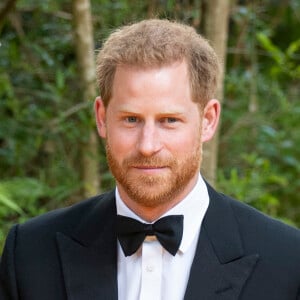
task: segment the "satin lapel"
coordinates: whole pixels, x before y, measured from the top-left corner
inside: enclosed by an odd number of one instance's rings
[[[211,187],[208,187],[210,198],[210,204],[202,224],[200,235],[196,252],[192,266],[189,280],[185,296],[185,300],[201,299],[202,300],[233,300],[238,299],[241,291],[248,278],[252,272],[259,257],[257,254],[245,255],[243,250],[242,243],[234,215],[227,198],[222,196],[214,191]]]
[[[115,219],[116,211],[114,198],[113,194],[108,194],[99,199],[98,203],[94,206],[75,230],[73,236],[67,236],[62,233],[57,233],[57,240],[68,298],[68,300],[97,299],[117,300],[117,240],[115,230]]]

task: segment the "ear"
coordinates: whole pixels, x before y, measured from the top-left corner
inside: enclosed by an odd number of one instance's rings
[[[106,138],[106,124],[105,120],[106,110],[103,102],[100,96],[95,99],[94,108],[95,116],[96,120],[97,128],[99,136],[103,138]]]
[[[203,111],[202,120],[202,141],[204,142],[208,141],[214,136],[215,132],[216,132],[220,117],[221,106],[219,101],[215,99],[211,99],[206,105]]]

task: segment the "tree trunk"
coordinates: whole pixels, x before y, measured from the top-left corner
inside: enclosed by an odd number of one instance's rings
[[[83,101],[89,101],[94,100],[96,93],[96,81],[95,66],[94,53],[93,30],[91,13],[90,2],[89,0],[72,0],[73,16],[75,39],[75,43],[80,80],[82,91]],[[87,141],[81,145],[81,176],[83,184],[83,196],[88,197],[99,192],[99,188],[98,157],[98,142],[96,131],[91,130],[86,133],[88,136]]]
[[[17,0],[9,0],[1,7],[0,14],[0,33],[2,28],[2,27],[4,23],[6,17],[15,7]]]
[[[157,1],[155,0],[148,0],[147,5],[148,3],[147,12],[147,17],[150,18],[155,18],[156,13],[157,9]]]
[[[223,85],[226,62],[226,54],[228,30],[228,26],[230,7],[230,0],[206,0],[203,5],[204,11],[202,12],[203,20],[203,35],[210,41],[222,63],[219,86],[215,97],[222,102],[223,98]],[[217,163],[218,151],[219,129],[213,139],[204,145],[203,158],[201,170],[203,175],[210,184],[215,185],[216,177]]]

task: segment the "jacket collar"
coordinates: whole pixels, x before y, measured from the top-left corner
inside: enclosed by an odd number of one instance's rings
[[[199,299],[200,294],[202,299],[218,300],[225,299],[238,299],[241,291],[246,281],[252,272],[256,264],[259,257],[257,254],[245,255],[241,238],[233,211],[228,198],[218,193],[208,185],[208,190],[210,198],[210,203],[204,219],[202,225],[195,257],[192,266],[189,280],[185,296],[185,300]]]
[[[116,210],[114,198],[114,192],[111,192],[97,198],[95,204],[90,207],[83,219],[75,229],[72,235],[68,236],[62,233],[57,233],[57,240],[68,299],[72,300],[93,299],[99,298],[104,299],[117,299],[117,240],[115,226],[115,222]]]

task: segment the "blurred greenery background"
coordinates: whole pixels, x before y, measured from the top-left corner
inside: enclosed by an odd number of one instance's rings
[[[0,254],[8,230],[15,222],[23,222],[29,218],[53,209],[71,204],[81,200],[84,181],[80,167],[81,145],[87,142],[87,132],[96,130],[92,113],[93,99],[82,102],[74,44],[71,1],[63,0],[50,1],[18,0],[7,15],[0,14],[0,191]],[[217,177],[217,188],[226,193],[294,226],[300,226],[300,39],[300,2],[296,0],[284,1],[269,0],[263,1],[254,0],[250,1],[233,1],[230,12],[222,121],[219,142]],[[154,13],[155,17],[177,19],[198,28],[201,18],[201,0],[183,1],[91,0],[91,9],[93,20],[95,48],[100,48],[102,39],[115,27],[129,22],[147,18]],[[113,179],[108,171],[102,144],[99,140],[98,150],[99,158],[93,162],[99,166],[99,181],[102,192],[114,186]]]

